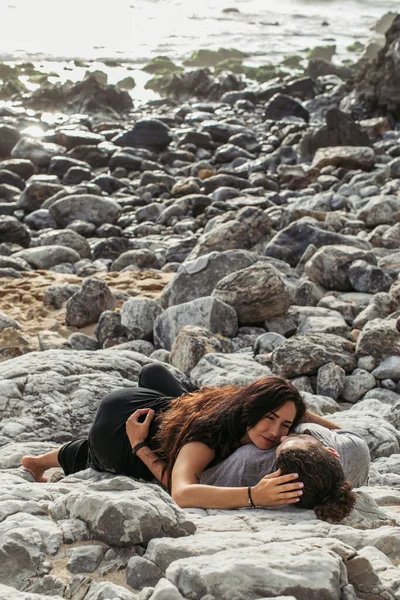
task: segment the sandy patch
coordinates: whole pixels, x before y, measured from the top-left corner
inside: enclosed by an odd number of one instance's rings
[[[22,272],[23,279],[5,278],[0,278],[0,311],[16,320],[21,325],[21,333],[30,343],[34,347],[38,349],[38,342],[37,335],[40,331],[49,330],[56,331],[67,339],[73,332],[79,331],[92,336],[94,332],[95,324],[81,329],[65,326],[65,306],[58,310],[45,306],[43,300],[46,288],[51,285],[74,284],[81,284],[84,279],[75,275],[61,274],[55,272],[38,270],[31,272]],[[141,272],[127,272],[97,273],[96,278],[106,281],[112,291],[126,292],[134,297],[143,296],[158,299],[162,290],[172,277],[173,273],[164,273],[153,271],[143,271]],[[119,311],[123,302],[118,300],[116,310]]]

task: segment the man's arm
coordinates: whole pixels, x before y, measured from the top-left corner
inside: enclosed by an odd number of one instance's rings
[[[341,427],[332,422],[327,419],[312,412],[306,409],[306,413],[301,421],[302,424],[307,423],[311,423],[319,425],[324,427],[330,430],[334,430],[341,429]]]

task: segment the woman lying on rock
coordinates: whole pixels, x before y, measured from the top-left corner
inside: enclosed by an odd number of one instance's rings
[[[141,369],[138,388],[127,388],[110,393],[101,402],[87,439],[76,440],[39,457],[24,457],[21,464],[31,472],[36,481],[44,481],[44,473],[48,468],[61,466],[67,475],[91,467],[97,470],[126,475],[150,481],[155,477],[170,490],[175,501],[182,507],[217,508],[229,509],[255,505],[264,507],[298,503],[302,494],[303,483],[299,481],[297,472],[283,475],[278,471],[264,477],[253,487],[216,487],[199,483],[201,473],[208,467],[218,464],[241,446],[253,444],[261,450],[270,450],[304,418],[306,409],[299,392],[289,383],[278,377],[266,377],[246,386],[225,386],[221,388],[204,388],[191,393],[161,364],[150,364]],[[352,493],[345,487],[344,492]]]

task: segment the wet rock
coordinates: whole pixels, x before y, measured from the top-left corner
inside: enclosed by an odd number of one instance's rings
[[[260,262],[229,275],[220,280],[212,292],[212,296],[234,308],[237,314],[240,323],[254,323],[261,322],[267,319],[284,315],[292,303],[293,291],[292,287],[286,278],[272,265]]]
[[[81,290],[73,295],[67,302],[66,321],[67,326],[81,327],[97,322],[102,312],[106,310],[113,310],[116,302],[113,295],[105,282],[94,278],[90,278],[83,281]]]
[[[308,123],[310,116],[308,111],[303,107],[301,103],[289,96],[284,94],[275,94],[267,103],[265,106],[264,118],[276,121],[288,117],[293,116],[302,119]]]
[[[296,336],[284,342],[274,350],[272,356],[274,373],[284,377],[293,377],[301,375],[317,373],[319,368],[327,363],[334,363],[339,366],[347,372],[353,371],[356,366],[356,358],[354,352],[354,345],[346,340],[334,334],[316,334],[308,335]]]
[[[184,326],[193,325],[204,327],[214,333],[229,337],[233,336],[236,332],[237,328],[237,318],[236,313],[233,308],[213,297],[204,297],[189,302],[183,303],[178,306],[172,306],[166,309],[156,320],[154,326],[154,341],[156,348],[163,348],[170,350],[175,339],[179,332]]]
[[[34,173],[36,168],[32,161],[26,158],[9,158],[11,159],[0,161],[0,168],[10,171],[16,174],[24,180],[29,179]]]
[[[163,123],[156,119],[144,119],[136,122],[134,127],[129,131],[113,138],[112,142],[118,146],[138,148],[145,148],[159,152],[164,150],[169,146],[171,139],[169,132],[169,128]]]
[[[64,197],[56,201],[49,209],[51,215],[60,227],[68,227],[73,221],[78,220],[88,221],[99,227],[104,223],[115,223],[121,213],[121,208],[115,200],[90,194],[78,194]]]
[[[6,124],[1,123],[0,126],[0,157],[8,157],[12,150],[19,140],[21,136],[18,129]]]
[[[51,143],[42,142],[36,139],[23,136],[13,148],[11,154],[12,158],[19,159],[24,159],[30,161],[38,167],[42,167],[46,168],[49,164],[52,157],[64,153],[65,151],[61,146]]]

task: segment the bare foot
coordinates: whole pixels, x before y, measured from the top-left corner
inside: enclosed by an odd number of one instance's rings
[[[34,478],[36,482],[47,482],[48,480],[44,475],[45,469],[41,466],[40,461],[37,457],[28,456],[24,456],[21,461],[22,466],[31,473]]]

